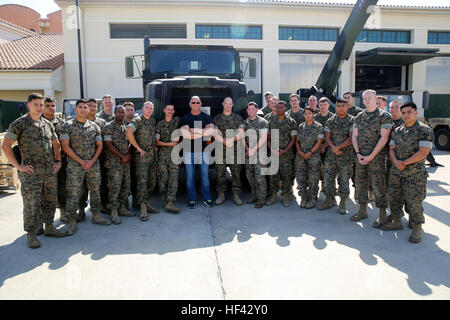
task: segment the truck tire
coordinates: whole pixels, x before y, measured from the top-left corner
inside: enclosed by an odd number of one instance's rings
[[[435,133],[435,144],[437,148],[441,150],[450,151],[450,131],[446,128],[439,128]]]

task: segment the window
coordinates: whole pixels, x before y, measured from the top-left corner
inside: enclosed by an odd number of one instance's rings
[[[186,29],[186,24],[110,24],[110,37],[113,39],[142,38],[143,38],[147,35],[151,38],[187,38]]]
[[[338,36],[338,28],[316,28],[294,27],[279,27],[279,40],[289,40],[322,41],[336,41]]]
[[[262,26],[233,25],[196,25],[196,38],[199,39],[258,39],[256,40],[262,39]]]
[[[364,42],[385,43],[410,43],[411,38],[410,31],[383,30],[362,30],[357,38],[357,42]]]
[[[450,44],[450,32],[443,32],[429,31],[428,34],[428,44]]]

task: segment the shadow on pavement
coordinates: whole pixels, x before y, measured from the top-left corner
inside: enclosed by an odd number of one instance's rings
[[[21,236],[11,243],[0,247],[1,270],[0,275],[0,288],[9,279],[32,270],[48,262],[50,270],[56,270],[65,266],[74,255],[89,255],[92,260],[99,260],[109,255],[148,254],[163,254],[199,248],[218,246],[235,241],[246,242],[256,235],[268,234],[279,247],[290,247],[292,238],[310,236],[314,238],[312,245],[318,250],[324,250],[331,241],[357,250],[362,261],[368,265],[377,265],[380,259],[406,275],[408,284],[412,291],[423,296],[433,293],[428,285],[450,287],[450,278],[447,273],[450,268],[450,256],[437,245],[438,237],[428,233],[426,223],[422,243],[412,244],[407,241],[410,231],[404,218],[404,230],[393,232],[384,232],[371,226],[376,217],[378,210],[374,208],[368,210],[369,218],[357,223],[349,221],[350,215],[340,216],[335,208],[324,211],[302,209],[292,200],[290,208],[284,208],[281,203],[258,210],[247,204],[240,207],[234,205],[230,200],[231,194],[227,194],[227,200],[223,205],[209,209],[202,205],[193,210],[186,209],[186,196],[179,196],[176,203],[183,211],[177,215],[162,212],[151,216],[149,222],[141,222],[137,216],[132,218],[122,217],[122,224],[104,227],[90,223],[91,215],[89,211],[85,222],[79,224],[77,233],[73,236],[57,239],[40,236],[42,247],[34,251],[26,246],[26,234]],[[449,226],[448,213],[425,202],[426,213]],[[351,214],[357,211],[356,203],[349,201],[348,208]],[[181,181],[179,194],[186,195],[184,186]],[[160,199],[152,201],[157,208],[161,208]],[[251,196],[247,193],[241,197],[244,202]],[[56,225],[60,225],[58,212],[55,217]],[[322,193],[319,203],[324,199]]]

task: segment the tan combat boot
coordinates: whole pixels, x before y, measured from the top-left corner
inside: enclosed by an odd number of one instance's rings
[[[269,206],[275,204],[277,201],[277,195],[276,193],[272,193],[270,197],[265,203],[265,205]]]
[[[401,230],[403,229],[403,226],[401,221],[401,217],[397,218],[392,218],[390,222],[385,224],[380,227],[380,229],[384,231]],[[391,217],[392,215],[388,216]]]
[[[168,200],[164,208],[165,208],[166,211],[170,213],[179,213],[180,211],[180,209],[174,205],[173,201],[172,200]]]
[[[121,221],[118,215],[118,212],[116,208],[112,208],[111,211],[111,220],[113,224],[117,224],[116,225],[121,223]]]
[[[50,224],[45,224],[45,228],[44,232],[45,236],[60,238],[65,237],[67,232],[59,230],[54,227],[53,224],[49,223]]]
[[[305,206],[306,209],[310,209],[314,207],[316,205],[316,201],[317,201],[315,198],[315,197],[311,198],[308,198],[307,202]]]
[[[233,196],[233,201],[236,205],[240,206],[244,204],[243,203],[240,197],[239,193],[234,193]]]
[[[93,224],[97,224],[105,226],[107,226],[111,224],[111,221],[107,220],[101,216],[99,212],[94,213],[93,211],[92,216],[92,222]]]
[[[36,236],[35,231],[31,232],[28,232],[27,235],[27,245],[31,248],[33,249],[38,248],[40,247],[40,243]]]
[[[347,198],[343,197],[340,198],[339,208],[338,210],[339,214],[344,215],[347,213],[346,206],[346,202]]]
[[[72,218],[68,217],[68,228],[66,230],[66,235],[68,236],[72,235],[76,232],[77,228],[77,223],[75,218]]]
[[[351,221],[352,221],[356,222],[367,218],[368,217],[367,212],[367,204],[360,204],[359,211],[355,214],[351,216]]]
[[[413,243],[417,243],[421,242],[422,236],[422,224],[420,224],[410,223],[412,224],[412,228],[413,230],[408,240],[408,241]]]
[[[247,202],[247,204],[252,204],[257,202],[258,201],[258,197],[257,199],[256,195],[252,194],[252,196]]]
[[[66,212],[64,208],[61,208],[59,209],[60,213],[60,221],[66,223],[68,223],[68,219],[66,215]]]
[[[380,228],[380,227],[388,222],[388,218],[386,214],[386,208],[380,208],[379,211],[379,216],[373,224],[372,226],[375,228]]]
[[[134,217],[136,214],[135,213],[130,211],[126,208],[125,207],[121,207],[120,209],[119,207],[118,214],[119,216],[132,217]]]
[[[284,193],[283,195],[282,202],[284,207],[289,207],[291,203],[290,202],[290,194],[288,193]]]
[[[254,207],[258,209],[263,207],[265,203],[264,199],[258,199]]]
[[[319,206],[318,205],[318,210],[325,210],[331,208],[335,205],[335,201],[336,201],[334,196],[326,196],[326,200]],[[334,198],[334,202],[333,200]]]
[[[218,205],[222,204],[225,200],[225,193],[223,192],[219,192],[217,200],[215,202],[216,205]]]
[[[140,206],[140,220],[142,221],[146,221],[150,218],[148,218],[147,207],[145,203],[142,203]]]
[[[152,214],[156,214],[159,213],[159,210],[151,206],[150,201],[149,199],[147,202],[146,209],[147,207],[147,212]]]

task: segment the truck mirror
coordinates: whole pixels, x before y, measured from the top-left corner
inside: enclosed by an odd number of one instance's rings
[[[126,78],[134,78],[134,59],[131,57],[126,57],[125,60],[125,70]]]
[[[424,91],[423,93],[422,106],[424,110],[425,108],[425,110],[429,108],[429,97],[430,95],[428,91]]]
[[[249,77],[252,78],[256,78],[256,59],[254,58],[249,58]]]

